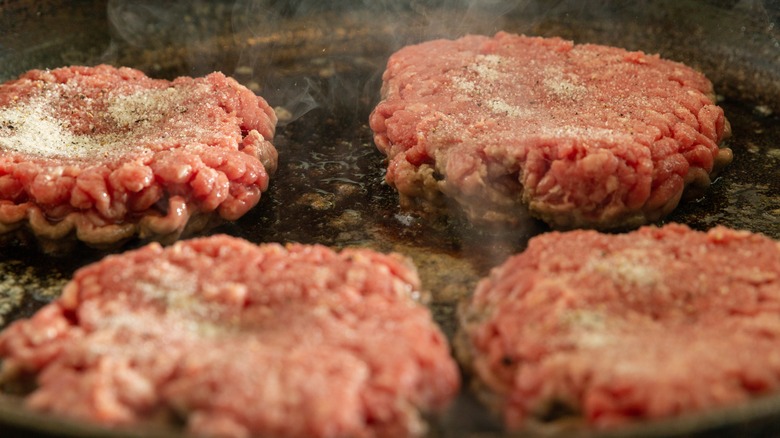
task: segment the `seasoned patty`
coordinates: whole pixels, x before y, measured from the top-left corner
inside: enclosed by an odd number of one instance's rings
[[[459,310],[461,326],[457,347],[464,364],[475,373],[479,393],[501,414],[510,430],[531,427],[545,421],[573,418],[598,428],[607,428],[637,420],[655,419],[735,404],[780,388],[780,243],[761,235],[719,227],[706,232],[694,231],[683,225],[671,224],[661,228],[645,227],[630,233],[614,235],[588,231],[552,232],[532,239],[526,251],[507,260],[479,283],[473,296]]]
[[[276,166],[277,152],[271,143],[277,119],[269,104],[234,80],[216,72],[201,78],[180,77],[172,81],[153,79],[136,70],[102,65],[95,67],[68,67],[51,70],[32,70],[0,86],[0,236],[20,232],[31,234],[51,249],[73,237],[92,246],[109,246],[135,236],[168,242],[206,227],[216,219],[235,220],[257,204]]]
[[[446,341],[427,308],[418,302],[420,283],[413,265],[402,256],[381,254],[365,249],[347,249],[338,253],[322,246],[265,244],[261,246],[221,234],[213,237],[179,241],[166,248],[154,242],[140,249],[109,257],[79,270],[65,287],[61,298],[44,307],[30,319],[17,321],[0,333],[1,378],[6,384],[34,375],[38,387],[26,397],[26,405],[32,409],[110,425],[129,425],[172,413],[194,434],[227,437],[267,436],[326,437],[410,436],[423,434],[425,426],[420,413],[442,409],[459,389],[459,373]]]
[[[454,203],[473,223],[502,225],[523,223],[530,213],[557,228],[625,229],[656,221],[675,208],[687,186],[696,195],[709,186],[713,173],[731,161],[731,151],[718,145],[731,131],[721,108],[714,104],[712,84],[700,73],[684,65],[647,54],[591,44],[576,45],[563,39],[526,37],[501,32],[493,37],[471,35],[455,40],[436,40],[403,48],[391,56],[383,76],[382,99],[369,118],[377,147],[388,157],[386,180],[399,191],[402,207],[437,212]]]

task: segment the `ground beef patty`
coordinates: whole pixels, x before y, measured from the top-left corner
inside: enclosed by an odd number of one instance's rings
[[[709,186],[712,173],[731,161],[731,151],[717,146],[731,132],[722,110],[713,103],[712,84],[701,74],[681,64],[638,52],[590,44],[578,45],[556,38],[535,38],[499,33],[495,37],[469,36],[454,41],[438,40],[406,47],[391,56],[383,76],[382,99],[369,118],[377,147],[389,158],[386,180],[399,191],[402,206],[438,211],[452,199],[474,223],[517,224],[530,213],[557,228],[588,227],[608,229],[633,227],[660,219],[676,207],[686,185],[700,189]]]
[[[18,231],[28,231],[47,244],[72,236],[90,245],[105,246],[136,236],[169,242],[186,232],[202,230],[212,218],[235,220],[257,204],[276,165],[277,153],[272,144],[277,116],[264,100],[220,72],[201,78],[182,77],[172,81],[150,79],[138,70],[103,65],[95,67],[69,67],[50,70],[34,70],[0,86],[0,235]]]
[[[735,403],[779,389],[780,381],[780,244],[761,235],[719,227],[701,233],[673,223],[662,228],[644,227],[629,234],[611,235],[589,231],[553,232],[532,239],[526,251],[509,259],[479,283],[472,298],[460,308],[461,328],[457,345],[465,365],[474,371],[485,398],[498,409],[511,429],[561,417],[579,418],[596,427],[608,427],[634,420],[660,418]]]
[[[2,377],[7,382],[29,374],[37,375],[38,388],[25,399],[33,409],[109,424],[130,424],[170,411],[181,417],[194,434],[233,437],[260,436],[352,437],[420,435],[425,429],[419,412],[440,409],[458,392],[459,374],[445,337],[434,323],[428,309],[416,301],[421,284],[409,260],[364,249],[347,249],[337,253],[323,246],[269,244],[260,246],[219,234],[213,237],[181,241],[163,249],[157,242],[124,254],[107,257],[78,271],[59,299],[43,308],[30,319],[15,322],[0,335],[0,356],[3,360]]]

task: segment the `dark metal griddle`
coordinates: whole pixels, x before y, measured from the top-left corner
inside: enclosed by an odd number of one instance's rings
[[[108,63],[139,68],[152,77],[201,76],[217,69],[233,76],[275,105],[282,119],[274,141],[280,153],[279,168],[257,208],[239,220],[211,230],[261,242],[321,243],[335,248],[358,246],[403,253],[416,262],[436,320],[450,337],[456,329],[455,310],[458,301],[469,294],[479,278],[511,254],[522,250],[530,237],[548,230],[542,223],[505,231],[477,229],[454,216],[430,220],[399,210],[396,193],[383,182],[383,157],[374,147],[367,119],[377,100],[386,58],[401,46],[439,37],[457,37],[469,33],[492,34],[499,30],[532,35],[553,36],[656,53],[702,70],[713,81],[734,133],[728,143],[736,157],[703,198],[684,203],[666,221],[681,222],[702,230],[719,224],[780,237],[780,1],[641,1],[581,3],[573,0],[505,2],[497,1],[353,1],[317,2],[301,0],[173,1],[90,0],[85,2],[0,0],[0,81],[8,80],[31,68],[52,68],[65,65]],[[61,287],[77,268],[104,257],[107,253],[81,247],[65,256],[45,256],[32,244],[0,248],[0,327],[30,314],[58,295]],[[609,433],[577,432],[581,436],[764,436],[780,434],[780,396],[770,395],[737,406],[658,422],[644,423]],[[18,396],[0,392],[0,435],[106,437],[129,436],[182,436],[177,425],[148,424],[132,430],[107,430],[29,412],[22,408]],[[468,376],[464,376],[464,392],[449,412],[432,420],[431,437],[502,436],[505,431],[468,393]],[[122,249],[137,247],[141,242],[132,242]]]

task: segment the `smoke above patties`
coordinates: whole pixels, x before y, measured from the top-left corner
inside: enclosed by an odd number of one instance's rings
[[[108,12],[115,43],[103,59],[113,63],[135,65],[153,76],[202,75],[218,69],[235,77],[280,110],[281,126],[296,120],[311,111],[354,111],[360,118],[378,97],[381,75],[389,55],[402,46],[439,38],[455,38],[470,34],[491,35],[500,30],[531,35],[554,36],[645,51],[684,62],[706,72],[717,82],[727,82],[743,73],[720,65],[740,65],[742,58],[776,56],[760,47],[748,47],[754,42],[777,41],[777,8],[774,0],[708,0],[706,9],[695,2],[662,1],[649,8],[642,2],[624,2],[560,0],[546,1],[459,0],[403,1],[381,0],[337,0],[328,2],[301,0],[170,1],[162,3],[149,0],[108,0]],[[730,41],[745,40],[745,50],[732,52],[732,59],[714,58],[707,53],[723,51],[713,45],[725,40]],[[670,45],[670,33],[680,34],[685,44]],[[756,37],[745,39],[746,32]]]
[[[539,15],[538,5],[531,1],[509,2],[492,0],[410,1],[370,0],[321,2],[309,0],[244,0],[217,2],[175,0],[164,3],[150,1],[108,0],[108,15],[115,38],[114,51],[106,55],[106,59],[122,58],[120,52],[133,52],[129,59],[138,60],[149,54],[149,65],[140,65],[147,73],[172,76],[177,74],[200,75],[219,69],[260,93],[274,106],[280,109],[282,125],[296,120],[317,107],[330,112],[333,108],[361,107],[378,95],[379,78],[389,55],[402,46],[436,38],[454,38],[470,33],[493,33],[504,28],[504,16],[519,11],[528,16]],[[185,65],[185,72],[168,67],[176,59]]]

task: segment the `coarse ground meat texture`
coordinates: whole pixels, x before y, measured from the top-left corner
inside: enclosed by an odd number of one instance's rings
[[[172,81],[149,78],[138,70],[101,65],[94,67],[75,66],[48,70],[32,70],[0,86],[0,235],[32,234],[48,249],[56,250],[73,237],[94,247],[109,247],[135,236],[168,243],[220,221],[237,219],[258,203],[277,164],[277,152],[272,144],[277,118],[267,102],[233,79],[216,72],[201,78],[180,77]]]
[[[691,195],[700,194],[717,171],[731,161],[731,151],[718,145],[731,131],[722,109],[714,104],[712,84],[701,74],[684,65],[639,52],[591,44],[577,44],[557,38],[526,37],[501,32],[492,37],[471,35],[455,40],[436,40],[403,48],[391,56],[383,76],[382,99],[369,117],[376,145],[389,158],[386,180],[399,191],[402,208],[439,213],[453,203],[473,222],[483,225],[519,225],[531,215],[542,219],[555,228],[629,229],[661,219],[676,207],[687,186]]]
[[[610,428],[640,420],[651,420],[732,405],[778,390],[780,383],[780,244],[762,235],[719,227],[706,232],[694,231],[683,225],[672,224],[659,228],[646,226],[628,234],[612,235],[589,230],[548,233],[532,239],[526,251],[507,260],[479,283],[474,294],[459,310],[461,327],[455,347],[464,364],[475,373],[479,394],[500,413],[509,429],[533,428],[545,422],[570,418],[597,428]]]
[[[268,244],[260,246],[226,235],[179,241],[165,248],[156,243],[119,255],[113,255],[77,271],[60,298],[41,309],[30,319],[17,321],[0,333],[3,382],[37,375],[37,387],[25,400],[31,409],[112,425],[129,425],[172,412],[184,421],[188,430],[196,435],[230,437],[266,436],[305,437],[337,437],[410,436],[424,434],[425,424],[420,413],[443,409],[459,389],[459,373],[446,339],[423,304],[418,302],[420,283],[414,266],[402,256],[381,254],[367,249],[346,249],[338,253],[322,246]]]

